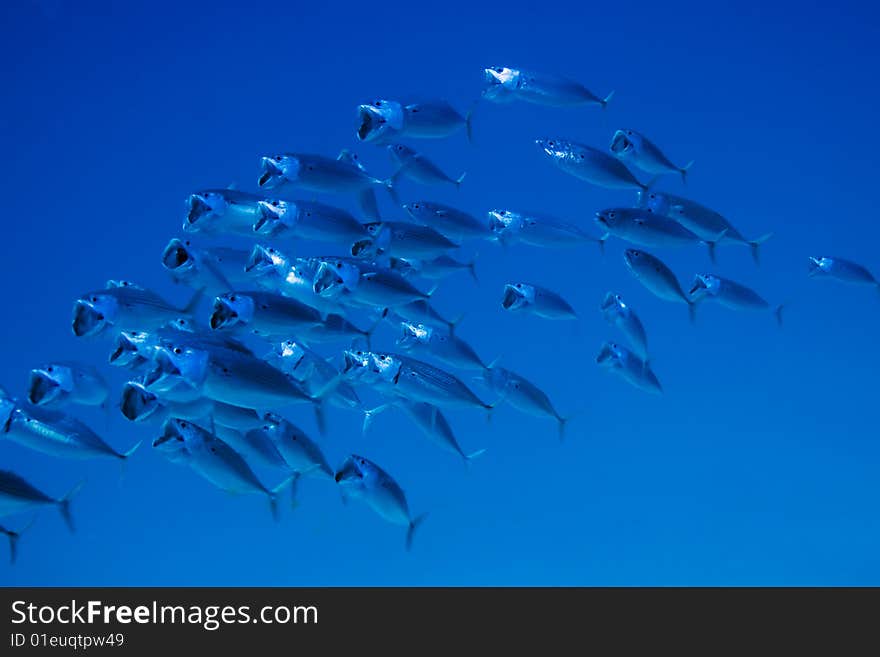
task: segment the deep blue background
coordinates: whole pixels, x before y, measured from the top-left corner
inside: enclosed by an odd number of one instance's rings
[[[865,3],[837,2],[831,12],[807,5],[655,2],[497,4],[323,3],[81,3],[12,1],[0,6],[3,256],[0,262],[2,385],[21,392],[29,368],[50,357],[105,361],[107,343],[76,341],[69,327],[72,300],[110,278],[132,278],[180,302],[188,295],[164,277],[158,254],[180,227],[183,198],[196,188],[232,184],[253,189],[260,154],[281,150],[334,153],[354,144],[354,106],[376,96],[440,96],[465,109],[480,91],[482,66],[502,64],[571,75],[599,94],[618,92],[607,111],[487,105],[475,116],[475,146],[462,136],[413,144],[451,172],[469,172],[461,191],[405,186],[403,196],[451,202],[480,215],[491,207],[536,208],[590,225],[596,208],[631,202],[631,194],[592,189],[555,169],[536,152],[534,137],[556,135],[604,147],[616,127],[633,127],[653,137],[676,161],[696,160],[686,190],[672,177],[663,185],[720,209],[748,236],[775,230],[757,269],[744,248],[720,248],[717,272],[753,286],[772,301],[788,303],[782,331],[768,315],[740,314],[705,305],[692,327],[683,308],[651,298],[624,270],[619,241],[610,241],[604,258],[593,248],[553,251],[478,244],[480,287],[462,275],[439,290],[436,305],[447,314],[468,313],[460,333],[481,352],[543,385],[564,414],[576,414],[562,445],[551,422],[500,409],[489,426],[478,412],[449,412],[464,449],[490,448],[470,470],[430,445],[399,415],[383,416],[363,439],[356,414],[335,413],[323,447],[334,464],[354,449],[384,465],[405,488],[414,512],[431,511],[408,555],[401,531],[355,503],[344,507],[330,484],[309,480],[301,486],[301,506],[276,525],[260,499],[225,495],[144,448],[131,460],[121,484],[115,463],[60,461],[0,443],[0,461],[55,496],[86,478],[73,510],[80,530],[71,537],[53,510],[45,510],[23,538],[17,565],[0,564],[0,583],[26,585],[101,584],[880,584],[877,386],[880,299],[872,290],[811,281],[805,276],[807,254],[845,255],[879,271],[877,193],[878,19]],[[607,289],[620,290],[643,316],[665,395],[651,397],[598,370],[593,359],[603,339],[621,338],[601,320],[596,308]],[[503,314],[498,304],[501,283],[522,277],[563,292],[583,315],[579,327]],[[659,252],[683,279],[711,268],[703,250]],[[114,414],[106,433],[117,448],[156,435],[156,428],[135,428]],[[371,169],[384,176],[392,170],[386,153],[367,145],[357,148]],[[108,427],[100,412],[84,414],[97,428]],[[291,415],[312,429],[309,413]],[[28,516],[1,520],[21,527]]]

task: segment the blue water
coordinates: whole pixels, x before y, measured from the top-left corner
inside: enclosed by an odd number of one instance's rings
[[[660,187],[716,207],[749,237],[774,230],[757,268],[744,247],[721,247],[714,269],[701,247],[656,251],[685,282],[698,271],[712,271],[752,286],[773,303],[787,303],[782,330],[768,314],[737,313],[706,303],[691,326],[684,307],[653,298],[622,265],[623,242],[611,239],[603,256],[594,246],[560,250],[468,244],[463,255],[478,253],[479,287],[465,275],[450,278],[436,294],[436,306],[447,315],[467,314],[459,332],[488,360],[495,358],[543,387],[563,414],[574,416],[562,444],[553,422],[501,407],[488,423],[479,412],[452,409],[447,413],[465,450],[489,448],[470,468],[430,444],[399,414],[384,414],[363,438],[358,413],[334,411],[322,445],[334,466],[353,450],[381,464],[405,488],[413,513],[430,512],[410,554],[404,551],[404,532],[355,502],[343,506],[332,483],[307,479],[300,487],[300,506],[274,524],[263,499],[225,494],[150,451],[158,426],[133,426],[115,412],[73,409],[119,449],[146,440],[121,477],[116,462],[59,460],[0,442],[0,463],[54,496],[86,480],[72,507],[79,531],[71,536],[54,510],[44,510],[22,538],[19,562],[0,565],[0,583],[22,585],[869,584],[880,584],[877,389],[880,301],[873,290],[807,279],[807,255],[842,255],[880,271],[876,202],[878,17],[865,3],[837,3],[832,13],[810,5],[635,3],[443,4],[442,10],[412,3],[270,4],[116,3],[18,0],[0,7],[3,100],[0,111],[4,148],[1,181],[5,238],[0,262],[2,385],[21,394],[29,369],[52,357],[106,363],[108,342],[77,340],[69,329],[73,299],[115,277],[135,280],[182,304],[190,294],[163,273],[158,257],[170,237],[180,234],[184,197],[202,187],[255,188],[260,155],[280,150],[335,153],[354,146],[369,169],[388,176],[393,168],[384,150],[354,142],[355,106],[376,96],[444,97],[464,111],[481,92],[483,66],[502,64],[570,75],[601,95],[617,90],[609,108],[552,109],[523,104],[481,106],[474,118],[474,146],[460,133],[446,140],[409,142],[451,172],[468,171],[460,191],[402,183],[403,198],[444,201],[482,216],[489,208],[540,209],[591,228],[595,209],[632,203],[633,195],[589,186],[557,170],[534,146],[536,136],[564,137],[604,148],[617,127],[641,129],[678,161],[696,160],[687,187],[671,176]],[[663,396],[641,392],[595,366],[601,342],[622,337],[596,311],[607,290],[619,291],[636,307],[647,329]],[[503,282],[522,277],[561,292],[582,315],[577,325],[507,314],[498,306]],[[315,435],[312,412],[297,407],[289,415]],[[396,333],[386,326],[376,337],[378,347],[390,348]],[[403,219],[384,194],[379,198],[387,218]],[[28,515],[1,519],[8,528],[27,525]],[[117,389],[125,373],[107,370]]]

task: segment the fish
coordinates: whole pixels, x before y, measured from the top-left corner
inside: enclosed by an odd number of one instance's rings
[[[122,415],[131,422],[144,422],[150,420],[164,420],[173,417],[195,421],[206,420],[212,416],[215,406],[215,401],[202,397],[197,397],[190,401],[182,402],[174,401],[151,390],[141,381],[131,380],[123,384],[120,398],[119,407]]]
[[[816,257],[810,256],[809,261],[809,270],[808,275],[812,278],[820,278],[833,279],[848,283],[873,285],[880,289],[880,283],[866,267],[852,261],[837,257],[830,257],[826,256]]]
[[[709,274],[697,274],[689,292],[694,301],[713,300],[728,308],[736,310],[773,310],[777,323],[782,325],[782,304],[774,307],[752,289],[734,281]]]
[[[440,332],[425,324],[404,321],[400,323],[402,335],[395,344],[407,352],[411,352],[417,355],[430,356],[448,365],[467,370],[484,370],[487,366],[471,346],[453,334]]]
[[[73,317],[71,326],[75,337],[88,337],[100,334],[110,326],[122,330],[149,330],[181,317],[191,318],[202,298],[202,290],[197,290],[187,305],[181,309],[172,305],[153,292],[135,285],[124,285],[90,292],[77,299],[74,305]]]
[[[431,294],[423,292],[394,271],[358,260],[351,260],[335,257],[318,258],[319,264],[313,282],[313,291],[320,296],[339,299],[342,303],[349,305],[384,308],[404,305],[419,300],[428,300]]]
[[[677,173],[681,175],[683,182],[687,183],[687,173],[693,164],[693,160],[681,168],[674,164],[655,144],[640,133],[631,129],[623,129],[615,131],[610,144],[610,151],[622,161],[631,163],[640,169],[650,174],[659,175],[670,173]]]
[[[454,334],[457,326],[463,319],[463,314],[451,320],[440,315],[427,301],[420,300],[399,307],[386,309],[383,312],[382,317],[398,327],[401,322],[418,322],[430,325],[439,325],[444,327],[449,334]]]
[[[537,386],[518,374],[494,364],[486,368],[482,374],[481,380],[504,401],[522,412],[539,417],[551,417],[557,421],[560,441],[563,437],[568,418],[559,414],[546,393]]]
[[[186,201],[186,212],[183,224],[183,230],[188,233],[201,232],[208,234],[228,234],[246,236],[252,236],[254,224],[261,214],[260,203],[267,200],[265,196],[231,189],[210,189],[191,194]]]
[[[342,307],[338,300],[319,295],[314,290],[314,280],[320,263],[314,258],[299,258],[291,259],[273,247],[257,245],[252,249],[246,271],[252,282],[262,288],[297,300],[323,313],[341,312]]]
[[[33,521],[33,520],[23,529],[17,530],[13,530],[1,525],[0,526],[0,534],[3,534],[7,536],[9,542],[10,560],[10,564],[14,564],[16,561],[18,553],[18,543],[22,535]]]
[[[439,368],[419,360],[399,354],[387,353],[371,353],[372,367],[378,372],[380,380],[389,385],[394,394],[415,401],[422,401],[440,406],[473,407],[491,411],[494,406],[483,401],[474,393],[456,376]]]
[[[379,413],[392,408],[400,408],[416,424],[428,440],[445,451],[459,456],[467,464],[479,456],[485,453],[486,449],[481,449],[466,454],[459,444],[448,421],[440,409],[433,405],[425,402],[416,402],[400,398],[393,400],[380,406],[365,411],[364,432],[365,434],[374,419]]]
[[[250,252],[230,248],[220,247],[201,249],[194,246],[191,241],[172,238],[162,253],[162,266],[171,276],[175,283],[181,283],[197,289],[203,289],[218,293],[232,290],[236,286],[240,286],[247,282],[245,268]]]
[[[698,236],[677,222],[664,216],[641,209],[625,208],[610,208],[596,212],[595,219],[597,224],[604,232],[603,241],[610,235],[637,245],[649,247],[675,247],[691,245],[702,241]],[[710,254],[714,248],[710,246]]]
[[[266,291],[252,290],[230,292],[217,296],[214,300],[209,323],[212,330],[244,329],[251,333],[264,337],[286,336],[321,325],[323,321],[322,314],[314,308],[292,298]]]
[[[359,327],[340,314],[328,314],[320,325],[314,326],[302,332],[301,338],[313,343],[351,342],[357,340],[363,340],[367,347],[371,346],[372,334],[378,326],[379,322],[374,323],[371,327],[364,329]]]
[[[604,109],[615,93],[612,91],[603,98],[597,96],[581,84],[563,76],[539,73],[508,67],[497,66],[484,69],[485,86],[481,97],[492,102],[500,103],[518,100],[534,104],[555,107],[568,107],[586,105],[598,105]]]
[[[363,216],[369,220],[379,220],[380,216],[377,199],[373,188],[368,188],[361,191],[358,196],[358,202]],[[347,149],[342,149],[337,159],[344,162],[351,164],[359,169],[365,174],[367,174],[366,169],[360,160],[357,154]],[[389,189],[393,200],[397,203],[396,193]]]
[[[407,527],[406,542],[406,549],[410,551],[415,532],[425,519],[426,513],[413,518],[410,512],[404,491],[390,475],[374,463],[361,456],[352,453],[336,471],[334,478],[343,490],[343,495],[361,500],[387,521],[393,524]]]
[[[398,143],[388,145],[387,149],[398,168],[393,177],[405,176],[421,184],[429,185],[436,184],[450,184],[459,188],[467,173],[462,174],[456,178],[452,178],[424,155],[407,146]]]
[[[643,360],[624,347],[615,343],[608,342],[603,345],[596,359],[600,366],[620,376],[633,386],[651,393],[662,394],[662,386],[647,361]]]
[[[286,201],[274,200],[270,202],[260,202],[264,211],[262,215],[253,225],[253,231],[258,236],[275,239],[300,239],[335,242],[350,242],[365,238],[367,234],[364,225],[348,211],[321,203],[299,200]]]
[[[94,366],[72,361],[53,361],[39,368],[32,369],[29,376],[27,392],[27,399],[29,403],[40,406],[70,403],[91,406],[103,406],[109,395],[109,386],[105,378]]]
[[[416,201],[402,205],[403,208],[415,222],[431,227],[452,239],[461,240],[466,238],[485,239],[492,239],[492,234],[489,229],[488,222],[482,221],[467,213],[449,206],[437,203],[425,201]]]
[[[413,273],[430,280],[440,280],[458,272],[467,271],[475,282],[479,285],[479,279],[476,272],[476,258],[464,263],[447,255],[441,255],[430,260],[399,259],[391,258],[391,269],[401,268],[407,270],[406,265],[410,265]]]
[[[576,225],[562,221],[550,216],[533,212],[524,213],[507,210],[490,210],[488,214],[490,229],[495,239],[505,246],[520,243],[541,247],[553,247],[576,246],[586,243],[595,243],[601,245],[601,241]]]
[[[9,470],[0,470],[0,517],[31,511],[46,506],[57,506],[68,528],[73,533],[75,529],[70,509],[71,499],[78,493],[84,483],[80,482],[60,498],[54,498],[42,492],[19,475]],[[15,552],[15,541],[19,532],[12,532],[4,531],[10,539],[11,552]]]
[[[163,426],[162,438],[166,441],[182,441],[188,455],[187,463],[194,471],[216,487],[228,492],[262,494],[268,498],[273,518],[278,519],[277,497],[280,492],[292,482],[293,477],[286,479],[273,489],[266,488],[240,454],[218,437],[207,430],[189,421],[171,418]]]
[[[354,408],[362,406],[355,389],[341,379],[341,374],[330,362],[301,342],[294,340],[283,340],[272,345],[271,351],[265,355],[264,359],[301,384],[308,395],[316,399],[326,399],[343,408]]]
[[[365,225],[369,237],[353,245],[351,252],[353,256],[361,257],[365,255],[397,257],[419,259],[428,259],[442,255],[461,246],[439,232],[428,226],[404,222],[372,222]]]
[[[755,239],[747,239],[721,214],[696,202],[683,197],[656,191],[638,192],[638,206],[674,220],[695,234],[709,246],[710,256],[714,262],[714,248],[716,243],[725,244],[739,244],[749,246],[755,263],[759,263],[759,250],[761,245],[772,237],[773,233],[767,233]]]
[[[402,106],[403,122],[400,135],[411,138],[445,138],[454,134],[464,127],[468,141],[472,141],[471,112],[463,115],[445,100],[435,99],[428,99],[418,102],[413,102]]]
[[[684,292],[675,274],[661,260],[643,250],[629,249],[624,252],[624,260],[627,267],[640,283],[656,296],[667,301],[687,303],[689,312],[689,317],[693,323],[695,317],[696,303]]]
[[[341,159],[335,159],[320,155],[305,153],[279,153],[274,155],[261,157],[261,174],[258,180],[258,185],[261,190],[284,190],[288,188],[301,189],[321,193],[343,193],[356,194],[360,197],[364,192],[369,191],[378,186],[386,189],[396,202],[396,196],[393,180],[385,180],[374,177],[344,154]]]
[[[404,127],[404,105],[397,101],[381,99],[376,99],[370,102],[359,105],[357,109],[358,125],[356,135],[359,141],[382,144],[395,139],[402,135]]]
[[[249,434],[260,436],[266,440],[276,448],[283,458],[289,470],[302,475],[331,480],[334,476],[334,470],[329,464],[318,444],[313,440],[300,428],[279,415],[274,413],[267,413],[262,426],[252,430]]]
[[[620,294],[608,292],[603,301],[600,309],[606,321],[621,330],[629,341],[631,346],[643,360],[648,358],[647,336],[643,324],[631,306],[625,302]]]
[[[512,312],[521,312],[552,320],[574,320],[578,318],[577,313],[569,303],[556,293],[550,290],[530,283],[519,282],[505,284],[502,296],[501,305],[503,309]]]
[[[552,160],[554,164],[568,174],[597,186],[613,189],[647,190],[650,186],[639,181],[629,169],[617,158],[599,149],[569,141],[550,138],[540,138],[536,140],[537,146]]]
[[[83,422],[68,414],[12,398],[5,390],[0,390],[0,421],[2,425],[0,436],[30,449],[55,457],[77,459],[86,459],[98,457],[107,457],[126,460],[138,449],[140,442],[135,443],[131,448],[124,452],[118,452]]]

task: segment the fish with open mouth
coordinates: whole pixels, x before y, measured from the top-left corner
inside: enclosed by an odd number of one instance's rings
[[[402,334],[395,344],[404,350],[419,355],[431,356],[448,365],[466,370],[484,370],[487,366],[472,347],[468,343],[452,334],[438,331],[432,327],[421,323],[402,321],[400,325]]]
[[[418,223],[431,227],[452,239],[461,240],[466,238],[485,239],[492,239],[492,234],[486,221],[481,221],[468,213],[443,204],[425,201],[416,201],[402,206],[412,219]]]
[[[638,353],[639,357],[646,360],[648,356],[647,339],[646,332],[641,321],[630,305],[626,303],[620,294],[608,292],[603,301],[600,308],[605,320],[622,331],[630,343],[631,347]]]
[[[772,310],[778,324],[782,325],[782,312],[783,308],[781,304],[774,307],[752,289],[734,281],[710,274],[697,274],[689,292],[694,301],[713,300],[726,307],[735,310],[759,310],[763,311]]]
[[[401,135],[404,125],[404,111],[403,106],[400,102],[382,99],[377,99],[371,102],[359,105],[357,109],[358,124],[357,133],[357,138],[361,141],[378,144],[387,143]]]
[[[74,525],[70,510],[70,501],[82,487],[82,481],[60,498],[54,498],[44,493],[19,475],[9,470],[0,470],[0,517],[38,510],[46,506],[57,506],[70,531],[74,532]],[[16,532],[6,532],[10,539],[11,553],[15,553]]]
[[[612,235],[625,241],[642,246],[651,247],[677,247],[691,245],[702,242],[701,238],[677,222],[664,216],[643,209],[623,208],[611,208],[596,212],[595,217],[596,224],[605,232],[602,237],[603,241]]]
[[[145,422],[149,420],[164,420],[173,417],[195,421],[210,419],[214,411],[215,401],[199,396],[190,401],[180,402],[171,400],[158,392],[148,389],[142,380],[131,380],[123,383],[119,404],[120,411],[125,418],[132,422]]]
[[[496,364],[492,364],[483,371],[481,380],[504,401],[523,413],[541,417],[549,417],[555,419],[558,424],[559,436],[562,440],[568,418],[560,415],[546,393],[537,386],[521,376]]]
[[[610,151],[620,160],[631,163],[643,171],[655,175],[674,173],[680,174],[683,182],[687,182],[686,176],[694,161],[691,161],[683,167],[676,166],[654,143],[638,132],[631,129],[620,129],[615,132],[610,143]]]
[[[155,328],[181,317],[191,318],[202,296],[202,290],[197,291],[184,308],[179,308],[167,302],[154,292],[132,284],[126,284],[89,292],[78,299],[74,305],[72,324],[72,331],[78,338],[98,335],[110,326],[123,330],[147,330]]]
[[[352,255],[359,257],[367,255],[419,259],[430,259],[444,254],[461,246],[429,226],[403,222],[387,222],[372,222],[364,225],[369,236],[367,240],[355,244],[352,248]]]
[[[68,414],[12,398],[7,391],[0,388],[0,438],[4,438],[28,448],[55,457],[77,459],[87,459],[99,457],[110,457],[124,460],[131,456],[139,446],[139,442],[125,452],[118,452],[83,422]]]
[[[397,200],[393,180],[377,178],[371,175],[357,162],[352,160],[350,154],[346,151],[337,159],[315,154],[301,153],[282,153],[262,157],[261,162],[262,172],[258,180],[258,185],[261,190],[281,190],[289,188],[301,189],[321,193],[355,194],[363,201],[364,192],[372,192],[376,186],[385,188],[397,204]],[[364,208],[366,212],[373,208]]]
[[[419,428],[428,440],[445,451],[459,456],[467,464],[484,453],[486,449],[480,449],[467,454],[460,446],[448,421],[440,409],[433,405],[425,402],[416,402],[401,398],[397,398],[365,412],[364,429],[365,434],[375,417],[380,413],[393,408],[401,409]]]
[[[691,321],[695,320],[696,303],[685,293],[674,273],[658,258],[644,251],[633,249],[627,249],[624,254],[624,261],[627,267],[642,285],[659,298],[668,301],[687,304]]]
[[[603,98],[597,96],[581,84],[563,76],[532,72],[516,68],[497,66],[484,69],[485,86],[482,93],[483,98],[490,101],[500,103],[518,100],[534,104],[555,107],[568,107],[584,105],[598,105],[604,109],[615,93],[612,91]]]
[[[208,234],[227,234],[252,236],[254,224],[262,214],[260,203],[269,200],[265,196],[231,189],[210,189],[191,194],[186,201],[186,213],[183,224],[183,230],[190,233],[201,232]]]
[[[548,156],[555,165],[566,173],[591,184],[611,189],[647,190],[651,183],[641,183],[619,159],[599,149],[566,140],[547,138],[538,138],[535,144]]]
[[[662,394],[662,386],[650,366],[648,361],[642,359],[626,348],[616,343],[609,342],[602,345],[596,360],[598,365],[616,374],[632,385],[645,391],[658,394]]]
[[[430,299],[430,293],[422,292],[398,273],[387,268],[371,264],[362,260],[333,257],[317,258],[319,264],[313,280],[313,291],[319,296],[336,299],[346,305],[384,308],[400,306],[416,301]]]
[[[423,514],[415,518],[411,515],[404,491],[391,476],[377,465],[363,457],[352,453],[337,470],[334,477],[345,498],[353,498],[363,501],[381,517],[392,524],[407,527],[406,542],[406,550],[411,549],[414,533],[428,514]]]
[[[358,105],[358,122],[357,136],[359,140],[381,144],[386,144],[401,138],[446,138],[465,128],[468,140],[472,141],[471,113],[463,115],[446,101],[438,99],[430,99],[409,103],[384,99],[378,99],[370,103]]]
[[[190,240],[172,238],[164,250],[162,256],[162,266],[171,276],[175,283],[181,283],[197,289],[204,289],[216,293],[228,291],[244,284],[248,280],[245,269],[250,252],[232,248],[218,247],[203,249],[195,247]]]
[[[576,312],[570,304],[558,294],[548,289],[529,283],[519,282],[505,284],[501,301],[501,305],[504,310],[534,315],[542,318],[554,320],[574,320],[578,318]]]
[[[292,483],[294,476],[289,477],[272,489],[267,488],[259,479],[241,455],[221,439],[209,431],[189,421],[175,418],[171,418],[164,423],[162,435],[154,441],[153,446],[160,449],[164,443],[182,443],[187,455],[186,464],[211,484],[222,490],[235,493],[248,493],[265,495],[268,499],[273,518],[278,519],[277,499],[280,492]]]
[[[300,239],[335,242],[350,242],[367,237],[367,233],[363,224],[347,211],[333,206],[315,202],[297,200],[293,201],[261,201],[265,213],[253,224],[253,231],[258,235],[269,238],[281,238]]]
[[[506,246],[519,243],[542,247],[551,247],[576,246],[590,242],[602,245],[601,241],[578,226],[540,213],[524,213],[507,210],[490,210],[488,214],[489,226],[494,238]]]
[[[342,408],[354,408],[362,406],[356,391],[342,379],[342,375],[333,364],[301,342],[294,340],[284,340],[272,345],[271,351],[265,356],[265,360],[272,364],[302,385],[307,394],[316,399],[325,399]]]
[[[218,296],[214,299],[209,324],[212,330],[244,330],[263,337],[286,336],[310,329],[323,323],[323,316],[318,310],[295,299],[267,291],[254,290],[229,292]]]
[[[28,402],[37,406],[58,405],[69,403],[91,406],[103,406],[109,395],[109,387],[105,377],[94,366],[72,361],[54,361],[39,368],[32,369],[29,376],[27,395]]]
[[[638,206],[647,209],[654,213],[662,215],[674,220],[695,234],[710,247],[710,256],[714,262],[714,244],[737,244],[749,246],[755,263],[759,263],[759,247],[773,236],[771,232],[754,239],[747,239],[721,214],[692,200],[664,192],[646,191],[638,193]]]
[[[880,289],[880,283],[867,268],[855,262],[838,257],[811,257],[809,259],[809,268],[808,275],[812,278],[834,279],[842,282],[858,284],[872,285]]]
[[[442,184],[450,184],[458,188],[464,179],[466,172],[454,179],[443,171],[433,162],[424,155],[403,144],[389,144],[387,149],[398,168],[393,177],[405,176],[418,183],[427,185]]]

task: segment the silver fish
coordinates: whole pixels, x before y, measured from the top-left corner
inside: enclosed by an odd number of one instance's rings
[[[698,236],[674,220],[642,209],[622,208],[610,208],[596,213],[595,218],[597,225],[604,231],[603,240],[611,235],[634,244],[649,247],[675,247],[692,245],[701,241]]]
[[[109,395],[109,387],[104,376],[94,366],[70,361],[55,361],[30,371],[27,398],[31,404],[42,406],[44,405],[70,403],[93,406],[102,406]]]
[[[414,322],[432,325],[444,326],[449,334],[454,334],[457,326],[463,319],[465,315],[460,315],[452,320],[448,319],[439,314],[427,301],[417,301],[385,311],[382,316],[393,324],[398,325],[402,322]]]
[[[357,243],[352,248],[352,255],[363,258],[364,255],[397,257],[419,259],[440,256],[453,249],[458,248],[459,244],[451,240],[435,230],[427,226],[403,222],[375,222],[364,225],[368,234],[368,239]]]
[[[550,417],[556,420],[558,424],[560,440],[564,437],[564,431],[568,418],[561,416],[556,410],[546,393],[525,378],[509,370],[496,365],[492,365],[485,369],[482,376],[482,380],[491,390],[500,395],[502,399],[521,412],[542,417]]]
[[[369,103],[365,103],[358,106],[357,111],[358,122],[357,137],[360,141],[382,144],[402,136],[404,125],[404,105],[397,101],[377,99]]]
[[[439,332],[430,326],[424,324],[405,321],[400,324],[402,335],[396,343],[401,349],[418,355],[431,356],[446,364],[466,370],[484,370],[487,366],[470,345],[453,334]]]
[[[338,300],[319,295],[314,290],[314,282],[319,264],[317,260],[309,258],[289,258],[275,248],[256,244],[252,251],[246,270],[252,281],[260,287],[297,300],[323,313],[341,312],[342,307]]]
[[[557,107],[567,107],[583,105],[598,105],[604,109],[615,93],[612,91],[603,98],[597,96],[581,84],[563,76],[532,72],[515,68],[498,66],[484,69],[484,78],[486,85],[482,94],[483,98],[498,103],[519,100],[533,104]]]
[[[467,213],[442,204],[425,201],[418,201],[404,204],[403,208],[410,216],[416,222],[433,228],[453,239],[460,240],[465,238],[486,239],[492,239],[492,234],[489,229],[488,222],[482,221]]]
[[[573,307],[558,294],[548,289],[533,284],[522,282],[505,284],[501,301],[501,305],[504,310],[529,314],[548,319],[557,320],[570,320],[577,319],[577,315]]]
[[[466,172],[455,178],[450,177],[424,155],[402,144],[389,144],[387,149],[398,168],[393,177],[405,176],[419,183],[427,185],[438,184],[450,184],[458,188],[464,179]]]
[[[497,240],[504,245],[519,243],[542,247],[577,246],[589,242],[601,244],[601,241],[577,226],[540,213],[523,213],[507,210],[491,210],[488,214],[490,229]]]
[[[306,392],[314,399],[325,399],[343,408],[360,407],[361,403],[354,389],[348,384],[341,380],[341,374],[331,363],[304,344],[295,340],[285,340],[273,345],[271,351],[265,356],[266,360],[301,384]]]
[[[254,334],[266,337],[291,335],[321,325],[323,321],[321,313],[315,309],[295,299],[266,291],[235,291],[215,297],[209,323],[212,330],[244,329]]]
[[[414,267],[414,272],[420,276],[432,280],[439,280],[461,271],[467,271],[475,282],[479,284],[479,280],[476,273],[476,259],[466,262],[462,262],[447,255],[442,255],[433,259],[424,261],[418,260],[404,259],[404,264],[408,264]],[[392,268],[395,268],[395,264],[402,266],[400,263],[395,263],[395,259],[392,259]]]
[[[262,436],[277,449],[283,458],[289,470],[293,472],[318,478],[333,479],[334,471],[324,456],[318,444],[314,441],[300,428],[275,413],[268,413],[264,419],[264,424],[260,427],[251,431],[250,434]]]
[[[387,268],[377,266],[361,261],[335,258],[319,258],[320,262],[313,281],[313,291],[320,296],[339,299],[345,305],[382,308],[400,306],[416,301],[430,299],[430,294],[421,291],[397,273]]]
[[[131,456],[139,446],[139,442],[124,453],[117,452],[83,422],[67,414],[13,399],[4,391],[0,391],[0,421],[2,421],[2,436],[25,447],[53,456],[62,458],[85,459],[100,457],[110,457],[124,460]]]
[[[406,544],[407,551],[411,548],[414,533],[427,515],[423,514],[415,518],[411,516],[404,492],[394,479],[377,465],[361,456],[352,453],[343,463],[334,475],[335,481],[340,485],[344,496],[362,500],[379,515],[390,523],[407,527]]]
[[[186,232],[203,232],[207,234],[230,234],[252,236],[252,226],[261,214],[260,202],[267,200],[265,196],[229,189],[210,189],[191,194],[186,201],[186,213],[182,228]]]
[[[683,182],[686,182],[686,174],[693,164],[693,160],[682,167],[675,165],[656,145],[641,134],[631,129],[623,129],[615,131],[610,144],[610,151],[621,160],[633,164],[637,167],[651,174],[658,175],[670,173],[677,173],[681,175]]]
[[[772,308],[769,303],[753,290],[739,283],[710,274],[697,274],[690,290],[690,295],[696,301],[713,300],[726,307],[736,310],[773,310],[777,323],[782,325],[782,304]]]
[[[880,289],[880,283],[867,268],[857,263],[838,257],[811,257],[809,261],[810,268],[808,274],[812,278],[824,278],[833,279],[847,283],[864,284],[876,286]]]
[[[321,203],[300,200],[292,201],[275,201],[260,202],[264,213],[253,225],[254,232],[258,235],[270,238],[293,238],[337,242],[350,242],[364,238],[367,234],[363,225],[353,216],[345,210]]]
[[[688,306],[690,319],[694,322],[695,316],[696,304],[683,290],[675,274],[660,260],[647,252],[634,249],[627,249],[624,254],[624,260],[626,265],[639,282],[657,297],[668,301],[686,303]]]
[[[635,312],[623,299],[619,294],[607,292],[600,309],[606,321],[621,330],[642,359],[647,359],[648,353],[646,332],[642,323]]]
[[[597,356],[597,363],[602,367],[620,376],[633,386],[652,393],[661,394],[662,388],[659,381],[647,362],[641,359],[624,347],[615,343],[605,343]]]
[[[667,217],[676,221],[686,228],[700,237],[710,247],[710,257],[714,260],[714,248],[716,243],[725,244],[739,244],[749,246],[755,263],[759,262],[759,247],[773,236],[771,232],[754,239],[747,239],[721,214],[694,201],[664,192],[645,191],[639,193],[638,206]]]
[[[16,473],[6,470],[0,470],[0,517],[31,511],[46,506],[57,506],[64,520],[71,532],[75,531],[70,509],[70,500],[80,490],[82,483],[78,484],[61,498],[54,498],[45,494]],[[4,532],[9,536],[12,550],[14,553],[14,538],[11,534],[19,534],[8,530]]]
[[[74,305],[72,331],[78,337],[98,335],[110,326],[123,330],[147,330],[155,328],[180,317],[191,317],[195,311],[202,295],[198,290],[184,308],[175,307],[151,291],[132,285],[110,287],[88,293],[77,300]]]
[[[171,239],[162,254],[162,265],[176,283],[182,283],[197,289],[205,289],[215,293],[228,291],[244,284],[248,280],[244,269],[250,252],[229,248],[217,247],[210,249],[200,249],[194,246],[191,240]]]
[[[641,183],[623,163],[613,156],[601,150],[566,140],[541,138],[536,140],[536,144],[553,162],[558,167],[572,176],[598,186],[614,189],[646,190],[650,185]]]

